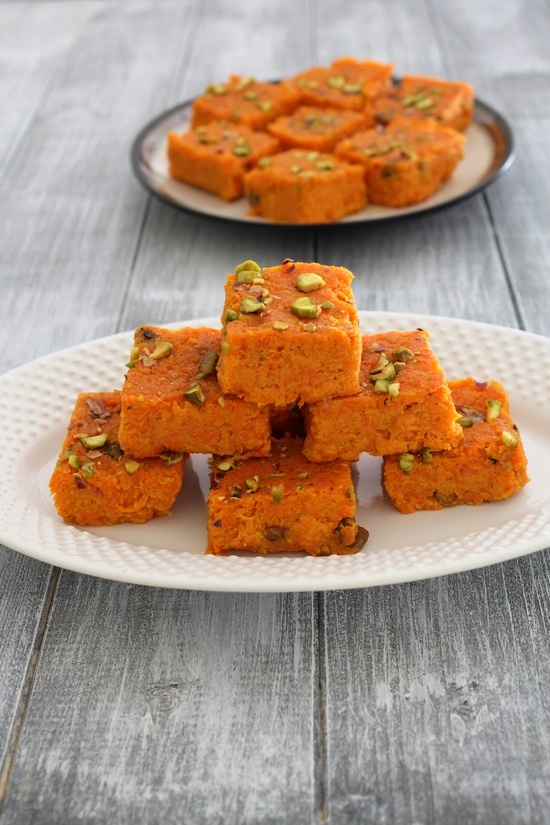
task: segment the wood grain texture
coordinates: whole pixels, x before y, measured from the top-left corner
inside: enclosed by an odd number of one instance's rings
[[[82,823],[207,823],[229,825],[312,821],[313,815],[313,724],[316,698],[314,666],[316,639],[312,595],[239,595],[158,590],[114,584],[72,574],[63,574],[52,614],[2,822]]]

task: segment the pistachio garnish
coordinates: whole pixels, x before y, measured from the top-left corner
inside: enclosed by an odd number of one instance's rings
[[[86,448],[93,450],[104,446],[107,440],[107,433],[101,433],[94,436],[83,435],[78,436],[81,442]]]
[[[134,361],[138,359],[139,355],[139,347],[135,346],[131,348],[130,353],[130,360]]]
[[[194,383],[190,388],[190,389],[184,392],[184,396],[192,403],[198,406],[202,406],[205,402],[205,395],[200,383]]]
[[[317,159],[319,156],[319,152],[317,151],[311,151],[313,152],[309,152],[306,156],[307,161],[313,161]]]
[[[254,77],[250,76],[245,76],[240,78],[238,82],[235,84],[234,89],[239,92],[242,91],[254,82]]]
[[[317,306],[311,298],[303,296],[292,302],[290,306],[291,312],[299,317],[312,318],[317,317]]]
[[[345,85],[346,81],[344,76],[338,75],[329,77],[327,81],[328,85],[332,88],[339,89]]]
[[[239,306],[239,311],[247,314],[260,312],[265,309],[265,304],[262,302],[251,296],[246,296],[241,302]]]
[[[383,393],[387,393],[389,390],[389,381],[382,379],[376,379],[374,383],[374,392],[382,394]]]
[[[173,345],[169,342],[163,341],[159,341],[154,351],[148,356],[154,360],[161,359],[170,355],[173,350]]]
[[[393,351],[392,358],[396,361],[405,362],[405,363],[414,358],[414,354],[409,348],[401,347]]]
[[[350,83],[346,84],[342,87],[342,91],[347,94],[356,94],[361,92],[362,88],[361,84],[356,84]]]
[[[369,372],[371,376],[377,376],[391,363],[383,351],[379,357],[379,359],[375,367],[371,370]]]
[[[284,486],[281,482],[281,484],[276,485],[271,488],[272,497],[276,503],[280,503],[283,499],[284,495]]]
[[[94,467],[90,464],[88,465],[83,466],[83,472],[86,478],[90,478],[94,473]]]
[[[268,167],[271,163],[272,162],[271,157],[267,156],[260,158],[257,165],[260,169],[264,169]]]
[[[214,462],[216,468],[222,472],[227,472],[233,468],[233,464],[231,460],[227,459],[222,459]]]
[[[257,273],[261,273],[261,268],[258,263],[250,259],[248,259],[236,266],[234,272],[237,276],[242,270],[253,271]]]
[[[222,408],[226,407],[225,406],[225,401],[223,397],[221,395],[218,399],[218,405]]]
[[[226,311],[225,316],[225,321],[229,323],[230,322],[237,320],[239,317],[239,313],[234,310],[228,308]]]
[[[396,370],[394,365],[392,362],[388,362],[377,374],[377,379],[381,380],[385,380],[392,381],[396,376]]]
[[[269,112],[272,108],[273,105],[271,101],[264,101],[259,104],[259,108],[263,111],[265,112]]]
[[[507,431],[503,431],[501,435],[502,442],[509,448],[516,448],[518,445],[518,440],[516,436]],[[69,462],[70,464],[70,459]]]
[[[137,472],[141,465],[134,460],[129,459],[124,461],[124,466],[127,472],[132,475]]]
[[[164,464],[165,466],[169,466],[174,465],[181,462],[183,459],[184,453],[173,453],[165,459]]]
[[[409,453],[403,453],[399,458],[399,465],[401,470],[406,473],[409,473],[413,470],[415,461],[413,454]]]
[[[76,470],[80,469],[81,465],[79,460],[76,454],[71,454],[68,458],[68,462],[70,467]]]
[[[316,290],[326,285],[323,278],[316,273],[302,273],[298,275],[297,283],[297,287],[301,292],[308,293]]]
[[[207,88],[207,92],[218,96],[221,95],[225,95],[227,92],[227,88],[220,84],[210,84]]]
[[[422,463],[426,465],[432,463],[432,454],[431,450],[427,448],[423,448],[421,452]]]
[[[320,304],[321,309],[332,309],[334,305],[333,304],[332,302],[327,300]]]
[[[501,402],[497,400],[492,400],[490,399],[486,402],[487,404],[486,421],[489,422],[495,419],[499,416],[501,407]]]
[[[319,160],[316,164],[316,168],[320,171],[329,171],[334,169],[334,162],[327,158]]]
[[[253,284],[256,278],[258,278],[258,273],[253,270],[240,270],[236,277],[238,282],[241,283]]]
[[[217,364],[219,360],[219,354],[214,351],[210,351],[205,354],[199,363],[199,374],[196,379],[204,378],[207,374],[208,375],[214,372]]]
[[[250,145],[235,145],[233,148],[233,153],[235,156],[242,157],[248,156],[252,151]]]
[[[466,428],[473,426],[473,420],[465,416],[460,416],[460,417],[456,419],[456,423],[458,423],[461,427]]]
[[[423,99],[418,101],[415,105],[418,110],[422,110],[430,108],[433,106],[433,102],[431,98],[427,97]]]
[[[255,477],[245,479],[245,485],[247,489],[247,492],[252,493],[257,491],[259,487],[259,476],[253,476]]]
[[[253,91],[249,91],[244,94],[243,97],[245,100],[250,101],[257,100],[259,96],[258,92]]]
[[[398,382],[388,383],[388,393],[390,397],[394,398],[398,397],[400,388],[400,384]]]
[[[306,332],[311,333],[315,332],[316,328],[317,328],[315,324],[311,323],[309,323],[303,325],[303,330]]]
[[[229,342],[228,341],[224,339],[221,343],[221,350],[224,355],[228,355],[231,350],[231,346]]]

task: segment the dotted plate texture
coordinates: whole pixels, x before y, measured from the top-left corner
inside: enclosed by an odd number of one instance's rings
[[[184,485],[170,518],[157,519],[147,524],[85,529],[65,525],[56,513],[47,487],[78,392],[120,389],[134,333],[128,331],[50,355],[0,377],[0,414],[10,438],[5,440],[0,458],[0,540],[11,548],[55,566],[114,580],[159,587],[242,592],[272,592],[335,590],[397,583],[449,574],[499,562],[550,546],[550,489],[547,472],[550,461],[550,432],[544,412],[550,408],[550,386],[545,381],[534,381],[526,367],[535,354],[540,375],[550,374],[550,339],[512,329],[449,318],[406,314],[361,312],[363,332],[376,333],[391,329],[411,330],[420,326],[430,332],[431,344],[449,380],[471,375],[478,380],[498,379],[509,391],[512,414],[521,432],[529,462],[530,484],[509,501],[404,515],[395,510],[384,495],[380,483],[381,460],[364,455],[353,469],[358,498],[357,521],[371,532],[367,545],[356,555],[313,558],[301,553],[265,557],[239,553],[220,558],[205,555],[208,469],[206,456],[194,456],[186,463]],[[220,326],[216,319],[187,321],[190,326]]]

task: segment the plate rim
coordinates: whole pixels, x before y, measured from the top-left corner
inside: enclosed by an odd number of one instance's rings
[[[326,567],[337,568],[339,556],[320,559],[302,558],[317,573],[324,569],[326,574],[321,581],[316,575],[305,583],[303,572],[295,579],[282,576],[275,569],[272,582],[265,576],[259,581],[247,571],[228,578],[203,571],[194,579],[185,572],[168,574],[159,569],[158,574],[144,573],[136,568],[121,566],[105,570],[105,564],[79,556],[76,560],[57,545],[53,548],[38,546],[36,540],[31,547],[3,528],[0,540],[14,550],[37,560],[79,573],[131,584],[179,589],[225,592],[317,592],[389,585],[433,578],[476,569],[522,556],[548,547],[550,543],[550,529],[545,527],[545,531],[533,537],[502,547],[497,539],[493,545],[474,556],[471,551],[464,557],[445,559],[443,571],[441,562],[429,563],[415,563],[412,571],[405,572],[397,565],[391,572],[358,570],[356,579],[351,581],[348,572],[335,581],[334,576]],[[549,348],[550,339],[539,334],[515,328],[477,321],[424,314],[372,310],[359,312],[363,323],[374,317],[382,320],[387,317],[410,326],[411,319],[427,328],[436,318],[439,324],[451,323],[472,328],[496,329],[513,338],[520,337],[534,343],[541,341]],[[134,330],[127,330],[62,349],[22,365],[0,376],[0,389],[5,382],[18,379],[18,373],[25,374],[49,361],[57,361],[69,353],[78,354],[79,350],[100,346],[106,341],[130,339]],[[214,318],[202,318],[163,324],[167,327],[211,325],[219,325],[219,320]],[[229,567],[238,563],[236,556],[218,557],[199,556],[202,560],[207,559],[215,571],[218,565]],[[103,536],[94,536],[98,540],[130,548],[137,553],[141,548],[150,552],[153,548]],[[63,529],[90,536],[85,530],[53,522]],[[264,557],[253,556],[249,559],[257,566],[264,563]],[[519,519],[515,518],[505,523],[507,527]],[[545,507],[534,515],[545,514]],[[171,552],[159,548],[158,553]],[[436,539],[435,544],[439,546],[442,542]],[[454,540],[455,536],[449,536],[448,541]],[[485,529],[494,530],[495,525]]]
[[[133,172],[138,181],[145,190],[162,202],[179,211],[224,223],[239,223],[247,226],[291,229],[299,231],[305,229],[325,229],[333,227],[349,227],[378,224],[382,225],[440,211],[456,205],[486,189],[507,171],[514,162],[516,155],[515,141],[512,129],[506,118],[496,109],[479,98],[474,97],[474,119],[481,114],[489,117],[498,126],[503,142],[501,157],[496,165],[485,178],[467,191],[447,201],[402,214],[391,214],[386,217],[368,218],[351,222],[338,221],[302,224],[268,221],[270,220],[255,221],[249,220],[245,217],[211,214],[181,203],[166,195],[154,187],[143,170],[143,165],[141,161],[143,145],[149,134],[165,120],[171,119],[178,111],[191,107],[197,95],[161,112],[145,124],[134,139],[130,152],[130,164]],[[485,125],[478,121],[479,125]]]

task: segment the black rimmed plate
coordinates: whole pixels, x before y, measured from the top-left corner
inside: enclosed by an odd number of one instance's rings
[[[397,209],[371,205],[341,220],[339,224],[349,224],[388,221],[414,214],[422,214],[455,204],[481,191],[509,168],[514,160],[513,138],[511,128],[503,116],[490,106],[477,99],[475,103],[472,123],[465,133],[466,139],[465,153],[452,178],[431,197],[417,205]],[[164,112],[145,126],[135,138],[131,155],[132,167],[140,183],[152,194],[175,208],[209,217],[249,224],[287,226],[296,226],[296,224],[277,224],[260,217],[248,215],[249,205],[245,198],[228,203],[208,193],[172,179],[169,174],[166,150],[168,131],[184,132],[190,128],[193,100],[189,100]]]

